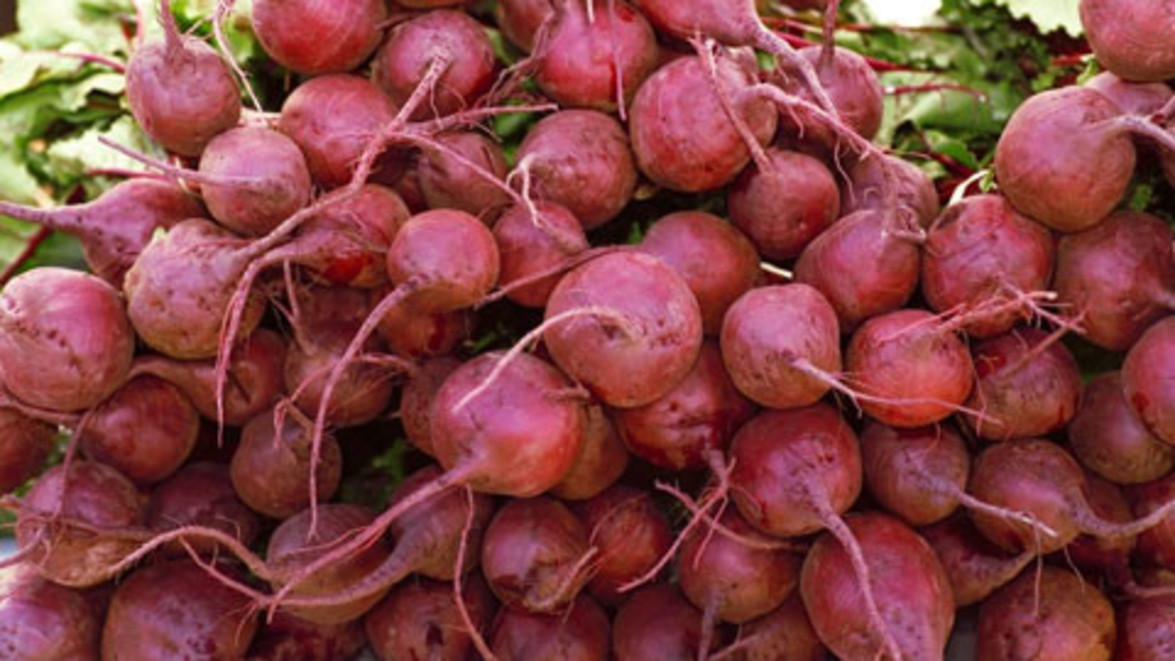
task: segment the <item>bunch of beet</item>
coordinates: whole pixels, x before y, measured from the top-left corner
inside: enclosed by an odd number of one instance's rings
[[[140,127],[172,157],[161,160],[109,143],[151,170],[82,205],[45,210],[0,203],[0,212],[79,237],[93,274],[47,267],[24,271],[0,289],[0,477],[19,548],[0,572],[0,659],[351,659],[366,647],[380,659],[641,660],[667,659],[942,660],[960,609],[978,604],[979,659],[1165,659],[1175,653],[1175,260],[1171,228],[1157,216],[1123,207],[1143,148],[1174,175],[1175,59],[1162,42],[1174,19],[1161,0],[1083,0],[1081,10],[1103,73],[1088,85],[1039,93],[1014,113],[994,155],[996,187],[940,207],[936,186],[917,168],[872,144],[883,114],[883,87],[865,59],[832,43],[839,2],[798,2],[799,10],[827,5],[825,44],[796,51],[763,23],[752,0],[499,0],[488,13],[460,0],[253,0],[253,31],[272,61],[290,74],[289,95],[268,115],[230,53],[184,33],[162,0],[163,38],[132,49],[125,99]],[[661,191],[707,195],[724,214],[679,207],[657,219],[634,217],[631,203]],[[534,116],[520,144],[503,144],[488,120],[519,111]],[[1083,372],[1072,347],[1107,355],[1113,371]],[[367,465],[389,450],[401,459],[403,478]],[[490,30],[504,34],[518,61],[498,61]],[[210,18],[218,37],[232,1],[223,0]]]

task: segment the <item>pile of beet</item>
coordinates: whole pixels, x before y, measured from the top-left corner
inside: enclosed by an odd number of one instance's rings
[[[80,237],[93,273],[39,267],[11,279],[0,292],[0,478],[19,548],[0,574],[0,659],[350,659],[368,646],[379,659],[599,660],[942,660],[960,609],[977,609],[980,660],[1175,659],[1175,260],[1171,227],[1150,213],[1122,210],[1136,169],[1159,166],[1175,181],[1173,17],[1165,0],[1082,0],[1082,15],[1104,75],[1030,98],[1012,117],[994,155],[995,187],[940,208],[936,188],[919,169],[875,147],[884,91],[864,58],[831,43],[838,2],[827,8],[825,45],[795,50],[762,23],[752,0],[500,0],[489,7],[455,0],[253,0],[253,30],[270,57],[291,76],[281,108],[258,107],[249,80],[221,49],[182,33],[163,0],[164,38],[136,49],[127,68],[127,102],[141,128],[172,156],[158,161],[110,143],[151,169],[83,205],[43,211],[0,202],[0,212]],[[407,478],[366,477],[392,496],[371,509],[339,486],[395,443],[406,443]],[[617,229],[615,220],[661,190],[685,202],[677,212]],[[488,130],[496,116],[527,112],[540,117],[515,151]],[[1096,346],[1120,368],[1100,374],[1083,372],[1069,347]],[[493,24],[523,57],[506,68],[485,28]],[[689,207],[701,194],[725,199],[722,216]],[[68,440],[61,461],[45,467],[61,431]]]

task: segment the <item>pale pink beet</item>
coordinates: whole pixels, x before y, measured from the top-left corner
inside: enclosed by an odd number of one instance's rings
[[[704,332],[708,335],[717,335],[721,329],[726,312],[737,299],[752,288],[760,275],[759,257],[754,246],[745,235],[729,223],[708,213],[697,211],[685,211],[670,214],[659,219],[649,228],[640,245],[641,249],[660,258],[683,277],[695,295],[702,313]]]
[[[776,109],[770,102],[746,91],[754,82],[755,72],[746,70],[730,57],[717,59],[717,69],[712,79],[704,59],[695,56],[682,58],[664,66],[647,79],[638,92],[631,105],[629,129],[633,152],[641,172],[658,185],[680,192],[700,192],[719,188],[733,181],[752,158],[752,153],[724,108],[727,102],[741,118],[759,145],[765,144],[773,136],[777,121]]]
[[[121,298],[115,289],[95,276],[55,267],[42,267],[26,272],[7,283],[0,294],[0,380],[9,392],[27,404],[54,411],[76,411],[91,408],[110,395],[124,383],[129,373],[136,339]]]
[[[562,110],[544,118],[531,128],[517,153],[518,170],[531,173],[533,194],[537,198],[561,205],[573,214],[587,230],[599,227],[616,217],[632,199],[638,180],[636,164],[624,127],[614,118],[603,113],[589,110]]]
[[[387,16],[384,0],[293,0],[256,0],[253,9],[253,29],[264,50],[279,63],[297,73],[309,76],[350,71],[363,62],[377,47],[382,36],[380,25]]]
[[[806,246],[839,218],[841,209],[840,192],[832,173],[820,160],[799,152],[773,148],[767,151],[769,169],[761,169],[755,164],[748,166],[733,184],[727,198],[731,221],[749,237],[763,256],[770,259],[785,260],[797,258]]]

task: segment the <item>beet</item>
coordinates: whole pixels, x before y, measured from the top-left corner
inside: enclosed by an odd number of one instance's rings
[[[8,391],[27,404],[54,411],[76,411],[91,408],[110,395],[125,382],[129,372],[134,348],[134,335],[118,292],[97,277],[61,268],[41,267],[27,272],[9,281],[0,293],[0,380]]]
[[[452,353],[467,340],[472,329],[473,319],[467,310],[461,310],[426,314],[407,304],[391,310],[379,322],[378,333],[393,354],[413,359],[422,359],[446,356]],[[372,290],[372,305],[382,301],[392,290],[388,288]]]
[[[1120,212],[1111,215],[1090,229],[1063,237],[1058,245],[1055,287],[1059,303],[1071,306],[1075,313],[1084,313],[1081,323],[1088,341],[1107,349],[1119,351],[1130,349],[1149,326],[1168,314],[1175,303],[1175,257],[1172,252],[1173,234],[1166,222],[1150,214],[1131,212]]]
[[[923,426],[943,420],[958,410],[971,392],[973,384],[972,363],[965,346],[949,325],[924,310],[904,309],[870,319],[855,332],[846,351],[845,364],[859,390],[870,397],[861,401],[861,408],[871,417],[887,425],[906,428]]]
[[[40,471],[54,446],[57,430],[55,426],[32,418],[15,410],[0,407],[0,493],[8,493],[16,489]]]
[[[614,112],[627,106],[640,86],[659,64],[659,53],[654,31],[643,15],[626,2],[611,0],[586,0],[555,3],[555,12],[536,51],[534,80],[543,92],[562,107],[588,108],[605,112]]]
[[[655,566],[660,558],[669,550],[673,535],[668,521],[647,493],[622,485],[616,485],[589,500],[573,505],[574,510],[589,533],[589,541],[598,551],[595,570],[586,588],[594,597],[609,605],[619,605],[626,597],[620,590],[621,586],[640,577]]]
[[[255,615],[248,607],[248,598],[229,587],[209,579],[206,569],[189,561],[174,561],[148,566],[136,571],[120,584],[113,597],[102,634],[102,659],[204,658],[243,658],[256,632],[257,622]]]
[[[302,411],[316,411],[320,404],[326,377],[338,361],[370,310],[367,293],[356,289],[330,288],[311,291],[298,302],[294,342],[287,353],[284,368],[285,390]],[[391,371],[382,365],[358,362],[345,367],[344,376],[335,390],[326,412],[326,422],[337,429],[358,426],[373,421],[388,408],[394,389]],[[378,337],[371,337],[364,347],[365,353],[378,353],[382,347]]]
[[[527,206],[516,205],[509,208],[498,220],[493,231],[501,257],[501,285],[509,299],[520,305],[538,308],[545,307],[550,294],[560,279],[559,273],[535,282],[525,280],[566,263],[568,258],[588,250],[589,244],[578,219],[564,207],[551,202],[539,201],[533,207],[541,219],[538,223]],[[528,281],[520,287],[518,281]]]
[[[0,213],[78,237],[81,241],[87,264],[93,273],[118,288],[122,287],[124,277],[157,229],[171,227],[183,220],[205,216],[204,207],[196,197],[170,182],[144,177],[121,182],[94,200],[84,204],[67,206],[51,210],[22,206],[0,200]]]
[[[482,26],[466,13],[436,9],[394,26],[373,60],[373,81],[399,105],[403,105],[422,82],[427,84],[429,99],[412,113],[411,118],[421,120],[434,116],[445,116],[472,106],[489,91],[495,79],[496,63],[492,45]]]
[[[1175,318],[1169,317],[1154,325],[1142,335],[1127,355],[1122,368],[1122,381],[1126,397],[1147,427],[1160,439],[1170,444],[1175,444],[1175,390],[1168,385],[1174,381],[1167,375],[1175,374]]]
[[[1131,523],[1110,522],[1093,510],[1085,493],[1086,479],[1077,461],[1062,448],[1050,442],[1036,439],[1005,441],[988,447],[979,455],[973,467],[969,489],[973,496],[998,507],[1020,511],[1050,528],[1053,534],[1042,534],[1016,519],[973,510],[970,517],[984,536],[1003,549],[1014,552],[1029,549],[1043,555],[1058,550],[1085,532],[1106,539],[1118,539],[1138,535],[1162,523],[1170,508],[1170,502]]]
[[[836,310],[844,332],[851,331],[868,318],[896,310],[907,302],[917,287],[921,260],[919,246],[895,226],[890,214],[876,211],[859,211],[841,219],[807,246],[795,266],[796,281],[810,285],[821,291]]]
[[[1137,558],[1144,563],[1158,567],[1175,570],[1175,517],[1167,516],[1158,525],[1140,534],[1137,540]],[[1175,474],[1170,473],[1156,480],[1131,489],[1131,501],[1134,514],[1138,516],[1146,516],[1175,500]]]
[[[392,121],[396,113],[396,107],[392,100],[367,79],[352,75],[330,75],[313,78],[302,83],[288,96],[282,107],[278,128],[296,142],[303,152],[314,180],[323,187],[331,188],[343,185],[351,179],[353,170],[375,132]],[[381,178],[394,178],[403,168],[396,154],[388,153],[376,162]]]
[[[585,385],[603,403],[613,407],[631,408],[646,405],[665,395],[684,379],[696,361],[702,342],[702,325],[699,307],[686,282],[670,267],[656,257],[634,252],[604,255],[574,269],[561,280],[550,297],[546,311],[544,341],[555,362],[573,378]]]
[[[841,192],[840,213],[846,216],[865,209],[884,211],[886,202],[886,184],[887,170],[895,189],[894,194],[898,203],[914,211],[920,225],[926,228],[939,215],[941,208],[938,194],[933,181],[919,168],[911,163],[896,157],[874,155],[857,159],[848,168],[848,181]]]
[[[913,526],[928,525],[944,519],[958,509],[960,496],[964,494],[969,474],[970,457],[963,439],[950,427],[946,425],[908,429],[896,429],[871,421],[860,436],[860,440],[865,479],[871,493],[881,505]]]
[[[884,108],[884,99],[882,86],[876,74],[865,59],[852,50],[838,47],[827,49],[820,44],[799,49],[798,54],[813,68],[820,83],[845,126],[865,139],[872,139],[880,129]],[[812,125],[801,117],[798,123],[787,113],[781,116],[781,134],[796,136],[805,143],[831,155],[837,154],[844,147],[835,133],[821,125]],[[819,106],[818,100],[807,88],[794,89],[803,84],[803,76],[797,76],[794,67],[784,66],[774,76],[784,78],[781,87]]]
[[[633,197],[638,181],[636,164],[625,129],[615,118],[596,111],[584,110],[563,110],[543,118],[530,129],[517,152],[518,172],[533,178],[532,191],[536,198],[561,205],[573,214],[587,231],[599,227],[616,217]]]
[[[308,538],[311,522],[311,511],[305,510],[285,520],[274,532],[269,542],[266,562],[275,572],[274,589],[288,586],[288,579],[329,553],[332,548],[338,548],[339,538],[371,523],[375,517],[373,512],[361,506],[346,504],[323,504],[318,507],[317,536]],[[316,597],[342,591],[348,586],[361,581],[382,564],[389,552],[379,539],[373,544],[290,588],[292,597]],[[383,596],[386,590],[358,597],[345,603],[328,606],[286,607],[289,613],[316,624],[337,624],[357,619],[373,607]]]
[[[934,224],[929,234],[922,266],[922,291],[931,309],[944,313],[961,305],[965,309],[975,309],[988,301],[1046,291],[1052,278],[1055,251],[1052,236],[1048,230],[1017,212],[1004,198],[994,195],[977,195],[953,204]],[[1006,332],[1031,310],[1008,310],[998,314],[981,316],[964,328],[970,336],[983,338]]]
[[[1158,479],[1175,468],[1175,449],[1156,438],[1145,426],[1134,411],[1124,393],[1120,373],[1114,372],[1101,375],[1088,383],[1084,388],[1079,409],[1068,426],[1068,437],[1071,449],[1078,460],[1087,468],[1107,479],[1120,484],[1134,484]]]
[[[102,622],[90,606],[81,592],[55,584],[40,577],[32,565],[19,564],[0,570],[0,654],[9,659],[35,659],[39,661],[78,661],[98,658]]]
[[[1117,538],[1100,538],[1086,532],[1069,544],[1063,551],[1070,562],[1082,571],[1098,572],[1113,583],[1129,579],[1131,557],[1136,547],[1137,537],[1125,536]],[[1117,524],[1128,524],[1134,519],[1131,507],[1122,491],[1118,486],[1086,471],[1084,494],[1093,512],[1105,520]]]
[[[215,136],[236,126],[241,114],[240,91],[232,72],[220,54],[201,40],[180,34],[168,0],[164,0],[160,8],[165,38],[142,45],[134,51],[126,71],[126,87],[127,101],[139,126],[166,149],[186,156],[198,156]]]
[[[692,369],[671,391],[652,403],[639,407],[614,411],[613,419],[626,446],[635,454],[656,466],[675,471],[695,470],[706,467],[721,471],[725,451],[736,431],[754,412],[754,407],[735,387],[724,368],[722,355],[714,343],[705,343]]]
[[[316,279],[334,285],[368,289],[386,285],[388,281],[385,256],[400,229],[412,215],[402,198],[391,189],[375,184],[365,184],[354,197],[335,202],[304,224],[297,238],[269,252],[263,260],[269,266],[289,260],[308,269]]]
[[[702,613],[693,607],[681,594],[676,586],[661,584],[646,587],[635,593],[617,612],[612,627],[612,651],[616,661],[650,661],[694,659],[698,656],[702,638]],[[709,648],[714,649],[717,642]]]
[[[722,327],[723,319],[731,305],[754,286],[760,274],[759,257],[753,244],[734,226],[711,214],[697,211],[684,211],[667,215],[654,222],[645,235],[640,245],[640,249],[660,258],[683,277],[696,297],[702,313],[704,333],[717,336]]]
[[[1038,94],[1030,98],[1014,112],[1001,137],[996,151],[995,166],[1002,192],[1020,212],[1058,231],[1073,232],[1088,229],[1108,215],[1121,201],[1132,178],[1136,160],[1135,148],[1128,133],[1112,120],[1120,115],[1116,106],[1097,91],[1082,87],[1068,87]]]
[[[447,378],[462,365],[459,361],[449,356],[425,361],[414,373],[401,392],[399,416],[408,440],[414,447],[430,457],[434,455],[430,432],[430,411],[433,400]]]
[[[719,58],[712,75],[702,57],[684,57],[662,67],[644,82],[633,101],[630,112],[629,130],[636,161],[642,173],[656,184],[675,191],[692,193],[718,189],[734,180],[754,155],[725,108],[730,105],[758,145],[766,144],[776,130],[777,116],[772,102],[746,92],[755,82],[755,72],[745,70],[730,57]]]
[[[260,525],[257,517],[238,497],[230,477],[229,468],[221,463],[197,462],[183,467],[152,490],[146,508],[145,523],[152,531],[163,532],[186,526],[198,526],[215,529],[235,537],[245,546],[249,546],[258,535]],[[185,543],[202,555],[209,556],[216,550],[217,546],[202,539],[188,539]],[[185,545],[176,544],[169,548],[171,555],[185,555]]]
[[[853,571],[849,556],[834,536],[826,534],[817,539],[804,562],[800,583],[803,600],[815,630],[826,646],[839,657],[853,659],[873,658],[885,652],[896,658],[915,659],[942,659],[954,623],[955,605],[949,581],[931,546],[912,530],[894,518],[879,513],[865,513],[845,519],[870,565],[870,584],[874,593],[880,597],[878,605],[893,647],[879,641],[861,598],[860,582]]]
[[[548,659],[558,659],[570,661],[601,661],[608,658],[611,636],[609,619],[602,609],[589,597],[580,595],[575,600],[565,614],[539,614],[508,607],[501,609],[489,637],[492,650],[499,659],[514,661],[544,661]]]
[[[282,416],[283,423],[280,435],[276,432],[274,411],[264,411],[254,418],[243,428],[240,444],[233,456],[230,468],[233,485],[240,498],[252,509],[266,516],[279,519],[291,517],[310,505],[311,493],[308,487],[311,469],[311,424],[294,411]],[[330,500],[339,484],[342,468],[341,450],[332,436],[326,435],[320,451],[314,495],[319,499]]]
[[[818,290],[806,285],[795,284],[758,288],[747,293],[730,308],[725,317],[721,337],[722,356],[731,379],[741,392],[757,403],[768,407],[784,409],[811,405],[823,398],[830,388],[830,378],[842,370],[838,319],[835,311]]]
[[[158,377],[145,375],[130,380],[109,398],[90,411],[78,439],[80,449],[90,458],[115,468],[132,481],[141,484],[157,483],[169,476],[185,462],[195,445],[199,430],[199,414],[179,389]]]
[[[599,404],[587,407],[580,454],[561,482],[549,490],[552,495],[567,501],[579,501],[593,498],[613,485],[623,475],[629,464],[629,453],[612,422]]]
[[[709,617],[736,624],[743,624],[774,611],[793,593],[799,581],[801,558],[785,550],[749,547],[743,540],[704,528],[695,528],[688,533],[680,549],[677,568],[679,584],[686,597]],[[724,529],[768,545],[774,541],[755,530],[737,513],[728,511],[719,520]]]
[[[292,0],[256,0],[253,7],[253,30],[265,51],[280,64],[297,73],[309,76],[350,71],[363,62],[377,47],[382,36],[380,25],[387,17],[384,0]]]
[[[555,12],[553,0],[502,0],[495,5],[495,22],[507,40],[522,50],[529,52],[534,46],[536,35],[540,28]]]
[[[472,654],[473,646],[457,612],[451,585],[424,579],[410,579],[394,587],[383,600],[366,615],[365,628],[373,650],[380,661],[397,661],[414,658],[444,661],[464,661]],[[493,597],[479,577],[465,584],[462,594],[471,618],[480,629],[487,626],[495,609]]]
[[[789,260],[798,257],[809,243],[835,222],[840,215],[841,205],[839,188],[831,172],[820,160],[798,152],[773,148],[766,151],[768,168],[762,170],[755,164],[748,166],[731,186],[727,199],[731,221],[748,236],[763,257],[779,260]]]
[[[1161,46],[1161,37],[1175,28],[1175,18],[1171,15],[1169,6],[1162,0],[1143,0],[1136,2],[1124,2],[1120,0],[1081,0],[1080,13],[1087,38],[1099,63],[1107,69],[1126,80],[1145,82],[1160,81],[1175,77],[1175,52]],[[1140,44],[1155,44],[1157,45],[1140,52]]]
[[[1096,589],[1068,570],[1046,566],[1025,571],[1020,577],[997,592],[980,609],[978,635],[978,661],[1005,661],[1011,659],[1067,659],[1110,660],[1115,646],[1116,631],[1113,610],[1108,600]]]
[[[1115,105],[1124,114],[1148,117],[1157,113],[1170,101],[1173,95],[1172,89],[1164,82],[1140,83],[1126,81],[1107,70],[1086,81],[1085,85],[1098,91]]]
[[[124,290],[127,302],[127,313],[140,340],[161,353],[182,360],[210,358],[218,355],[222,319],[229,308],[238,279],[243,273],[254,252],[243,239],[207,221],[190,219],[179,224],[147,246],[127,274]],[[264,310],[264,302],[255,292],[248,300],[240,326],[242,335],[248,335],[259,323]]]
[[[228,385],[224,402],[223,422],[231,426],[240,426],[273,405],[283,390],[282,369],[287,349],[285,342],[277,333],[262,328],[247,338],[233,349],[228,367]],[[146,355],[135,359],[130,376],[154,375],[173,384],[182,391],[204,418],[212,420],[218,419],[214,360],[182,361],[156,355]]]
[[[950,583],[956,606],[960,608],[979,603],[985,600],[995,591],[1015,578],[1036,557],[1030,550],[1011,556],[988,541],[973,527],[966,515],[959,514],[922,529],[920,533],[933,548]]]
[[[251,661],[333,661],[337,659],[352,659],[365,647],[367,642],[362,623],[356,621],[338,625],[316,625],[278,610],[271,622],[266,623],[257,633],[247,658]]]
[[[767,615],[751,622],[741,628],[739,640],[731,645],[728,650],[739,649],[731,658],[739,661],[775,661],[783,659],[790,661],[825,661],[828,653],[812,628],[798,591],[779,608]]]
[[[595,554],[589,554],[589,533],[576,517],[559,501],[549,498],[535,498],[526,500],[513,500],[502,507],[490,522],[482,546],[482,570],[490,588],[504,605],[538,613],[557,613],[567,608],[590,577],[586,562]]]
[[[71,462],[67,479],[64,463],[51,468],[40,477],[27,494],[20,508],[16,530],[17,543],[46,579],[72,587],[90,587],[112,579],[112,567],[136,548],[134,537],[117,535],[124,529],[139,527],[143,519],[143,504],[133,484],[115,470],[104,465],[78,459]],[[54,516],[60,516],[64,525],[53,525]],[[96,535],[85,528],[102,531]],[[71,521],[80,527],[69,526]]]
[[[445,150],[431,149],[424,145],[418,164],[419,179],[422,195],[430,209],[450,208],[460,210],[479,217],[488,224],[492,223],[511,200],[504,190],[505,183],[493,184],[474,171],[475,167],[499,180],[504,180],[509,168],[501,146],[478,132],[466,131],[439,135],[434,140]]]
[[[1118,612],[1117,647],[1113,658],[1119,661],[1155,661],[1175,655],[1175,597],[1160,597],[1144,599],[1132,600],[1120,606]]]
[[[978,344],[971,351],[977,380],[967,404],[971,410],[982,412],[982,420],[968,414],[968,420],[981,438],[993,441],[1044,435],[1063,428],[1076,413],[1081,395],[1081,377],[1076,361],[1067,348],[1042,331],[1031,328],[1022,328]]]

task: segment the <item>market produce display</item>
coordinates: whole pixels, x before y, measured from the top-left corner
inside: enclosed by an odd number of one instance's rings
[[[952,88],[883,85],[887,62],[836,44],[839,30],[862,30],[839,2],[723,0],[260,0],[196,4],[142,0],[120,27],[125,62],[104,53],[38,53],[107,73],[115,110],[87,141],[118,164],[77,174],[77,194],[59,204],[0,201],[0,214],[36,226],[36,242],[3,274],[0,292],[0,487],[16,550],[0,562],[0,660],[416,660],[934,660],[960,653],[985,661],[1156,661],[1175,658],[1175,244],[1163,188],[1175,184],[1175,6],[1167,0],[1080,0],[1089,49],[1081,74],[1049,81],[995,124],[986,158],[923,130],[933,167],[895,147],[894,96]],[[78,240],[86,266],[37,257],[37,245],[55,232]],[[970,619],[975,649],[959,650],[960,622]],[[0,74],[0,92],[21,76],[15,65]]]

